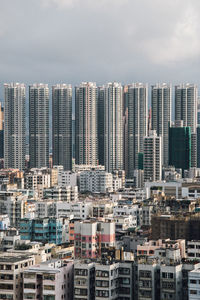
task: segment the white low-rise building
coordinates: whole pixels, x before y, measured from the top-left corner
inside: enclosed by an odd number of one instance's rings
[[[65,186],[63,187],[57,186],[54,187],[46,189],[43,190],[43,198],[46,199],[51,199],[57,201],[76,202],[78,199],[78,187],[76,186]]]
[[[197,270],[191,270],[193,271],[189,272],[188,285],[189,297],[187,298],[190,300],[199,300],[200,298],[200,269],[195,269]]]
[[[58,176],[58,186],[63,187],[70,186],[74,187],[78,185],[77,179],[78,175],[78,173],[76,173],[69,171],[59,171]]]
[[[128,215],[130,216],[118,216],[113,218],[115,222],[116,226],[115,224],[116,231],[121,230],[126,230],[130,228],[134,228],[137,227],[137,217],[132,215]]]
[[[187,255],[189,259],[200,260],[200,241],[188,241],[187,244]]]
[[[80,173],[79,184],[79,188],[80,192],[102,193],[112,192],[113,190],[113,175],[103,170],[92,170],[90,171],[85,171]]]
[[[36,214],[38,218],[43,218],[51,216],[62,217],[82,219],[86,219],[90,216],[92,215],[92,202],[73,202],[57,201],[46,199],[48,200],[37,201],[36,204]]]

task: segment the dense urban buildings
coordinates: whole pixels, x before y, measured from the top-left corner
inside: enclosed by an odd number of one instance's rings
[[[9,84],[4,84],[4,168],[17,168],[21,170],[25,169],[26,139],[26,126],[25,103],[25,85],[18,83],[13,83]]]
[[[35,168],[48,167],[49,165],[49,89],[47,84],[34,84],[29,87],[29,144],[30,166],[31,168]]]
[[[52,87],[52,135],[53,157],[53,165],[62,165],[65,170],[72,170],[72,89],[71,85],[62,84],[58,84]]]
[[[3,112],[0,105],[0,133],[5,130],[4,141],[4,157],[1,161],[0,178],[0,299],[20,300],[37,299],[50,300],[77,299],[150,300],[165,299],[184,300],[199,299],[200,261],[200,177],[199,158],[200,132],[195,120],[191,121],[195,113],[197,89],[195,85],[186,84],[175,88],[176,119],[173,121],[172,88],[170,84],[155,84],[151,90],[151,99],[148,100],[148,84],[138,83],[128,84],[124,86],[116,82],[106,84],[99,87],[93,82],[84,82],[75,88],[75,117],[74,113],[72,85],[66,84],[57,84],[52,87],[52,112],[49,108],[49,87],[43,84],[34,84],[29,87],[29,114],[25,115],[25,86],[21,84],[6,84],[4,103],[5,120],[3,123]],[[29,134],[29,149],[26,153],[25,138]],[[29,130],[25,130],[26,120],[29,116]],[[72,158],[72,143],[75,147],[75,157]],[[52,146],[48,142],[52,135]],[[182,114],[178,116],[178,109]]]

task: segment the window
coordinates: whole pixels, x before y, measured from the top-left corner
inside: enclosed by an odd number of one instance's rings
[[[35,294],[29,293],[24,293],[24,299],[35,299]],[[0,298],[3,299],[4,299],[4,298]],[[6,299],[7,298],[5,298],[5,299]]]
[[[75,288],[75,292],[74,290],[75,295],[80,295],[87,296],[87,289],[81,289]]]
[[[55,280],[55,275],[49,274],[44,274],[43,277],[44,280],[53,280],[51,281]]]
[[[53,285],[44,285],[44,290],[55,290],[55,286]]]
[[[109,287],[109,281],[101,280],[96,280],[96,287]]]
[[[197,295],[197,290],[190,290],[190,294]]]
[[[107,271],[102,271],[98,270],[100,271],[96,271],[96,277],[109,277],[109,272]]]
[[[130,273],[130,269],[128,268],[119,268],[119,274],[122,275],[129,275]]]
[[[34,279],[35,277],[35,273],[24,273],[24,278],[29,278]]]
[[[75,269],[75,275],[86,276],[88,275],[88,270],[84,269]]]
[[[197,281],[193,279],[192,280],[191,278],[190,283],[195,284],[197,283]]]
[[[96,290],[96,296],[99,297],[107,297],[108,299],[109,295],[109,291],[101,290]]]
[[[35,284],[33,283],[25,283],[24,286],[25,290],[26,288],[29,289],[35,289]]]

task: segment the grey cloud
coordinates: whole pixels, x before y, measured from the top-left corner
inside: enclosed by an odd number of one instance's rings
[[[0,81],[21,81],[27,83],[39,81],[52,83],[59,82],[67,82],[76,84],[82,81],[91,80],[101,84],[109,80],[117,80],[123,82],[142,81],[152,83],[159,81],[177,82],[186,81],[199,83],[200,49],[199,29],[200,25],[200,7],[199,0],[162,0],[75,0],[28,0],[6,1],[0,0]]]

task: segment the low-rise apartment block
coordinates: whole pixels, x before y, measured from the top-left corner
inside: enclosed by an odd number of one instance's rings
[[[24,279],[24,283],[23,288],[24,288],[23,297],[24,300],[32,299],[37,300],[35,299],[48,300],[60,300],[64,299],[69,300],[73,299],[73,261],[61,260],[52,260],[41,264],[37,266],[32,267],[24,271],[23,275]]]

